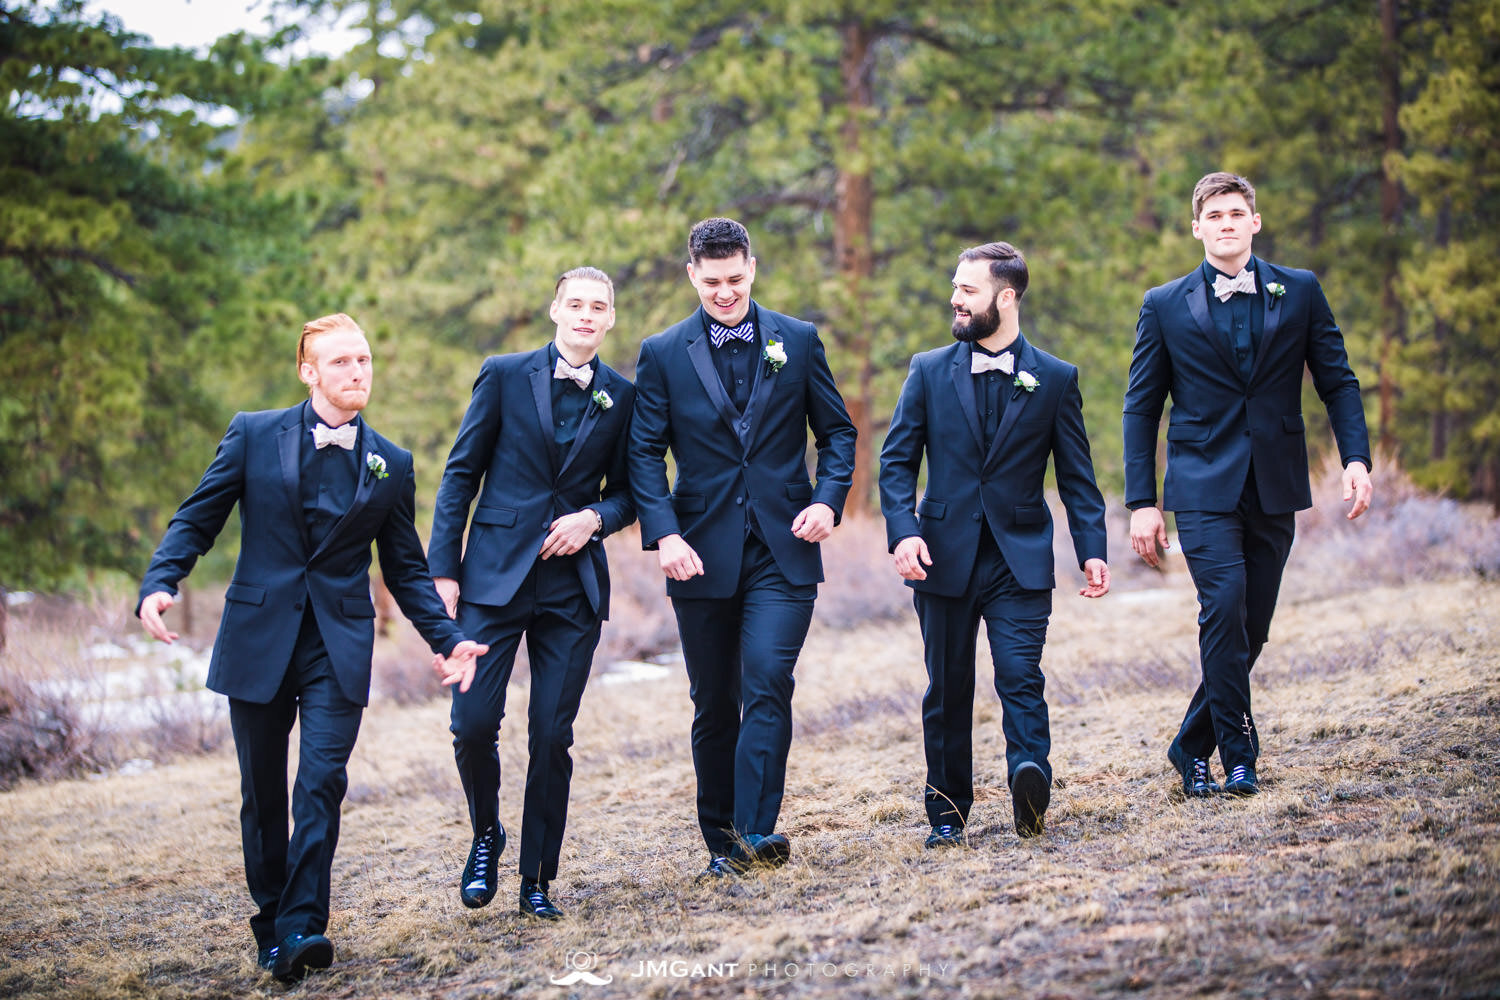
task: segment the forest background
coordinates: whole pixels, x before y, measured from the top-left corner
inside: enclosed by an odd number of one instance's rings
[[[68,588],[105,569],[137,577],[174,506],[191,488],[234,410],[286,406],[300,398],[292,346],[304,319],[342,309],[372,335],[378,375],[371,422],[418,454],[420,528],[482,356],[537,346],[552,336],[545,312],[557,274],[582,262],[605,268],[618,283],[618,321],[602,356],[629,374],[641,339],[695,307],[683,270],[687,227],[699,217],[726,213],[748,224],[759,260],[757,298],[817,323],[862,436],[853,510],[874,510],[875,457],[910,355],[948,341],[948,283],[958,250],[1002,238],[1025,250],[1033,272],[1022,320],[1028,338],[1079,365],[1095,463],[1107,492],[1121,489],[1120,408],[1141,292],[1190,269],[1202,254],[1189,233],[1191,185],[1212,168],[1242,172],[1258,185],[1261,256],[1320,274],[1361,379],[1380,461],[1398,461],[1421,488],[1500,503],[1500,371],[1494,364],[1500,329],[1500,0],[1250,0],[1232,5],[1141,2],[770,0],[753,5],[712,0],[291,0],[269,4],[266,33],[226,35],[207,52],[158,48],[74,0],[0,3],[0,591]],[[354,22],[363,40],[341,56],[291,55],[316,17]],[[1310,441],[1330,445],[1320,407],[1308,396]],[[235,546],[226,544],[200,573],[226,575]]]

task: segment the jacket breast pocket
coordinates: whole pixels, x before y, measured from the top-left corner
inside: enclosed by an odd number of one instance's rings
[[[1207,441],[1211,428],[1205,423],[1194,423],[1170,424],[1167,431],[1167,440],[1171,442],[1180,442],[1189,443]]]
[[[226,590],[225,595],[226,601],[259,606],[263,605],[266,594],[265,588],[239,583],[231,583]]]
[[[674,511],[679,514],[700,513],[706,509],[706,497],[701,494],[673,494],[671,500]]]
[[[363,597],[353,596],[342,596],[340,600],[340,609],[345,616],[355,618],[375,618],[375,610],[371,599],[367,596]]]
[[[942,501],[924,497],[918,505],[916,512],[919,518],[936,520],[944,518],[946,511],[946,503]]]
[[[513,508],[507,508],[487,506],[478,506],[472,518],[475,523],[507,527],[515,526],[517,518],[517,511]]]

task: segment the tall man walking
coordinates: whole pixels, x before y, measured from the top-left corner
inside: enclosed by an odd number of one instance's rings
[[[1179,539],[1200,600],[1199,638],[1202,678],[1167,754],[1190,798],[1220,792],[1208,762],[1217,746],[1226,777],[1221,791],[1238,795],[1257,794],[1258,737],[1252,714],[1249,674],[1267,638],[1285,563],[1294,538],[1295,511],[1311,507],[1306,436],[1301,406],[1303,371],[1307,370],[1328,414],[1344,467],[1343,498],[1352,502],[1347,518],[1357,518],[1371,504],[1370,449],[1358,382],[1350,366],[1342,337],[1317,278],[1309,271],[1280,267],[1252,255],[1252,238],[1262,228],[1251,183],[1237,175],[1216,171],[1199,180],[1192,195],[1192,232],[1205,246],[1205,262],[1181,278],[1146,292],[1141,308],[1123,415],[1126,494],[1133,550],[1154,567],[1168,542],[1156,488],[1156,448],[1164,400],[1171,396],[1163,506],[1175,512]]]
[[[365,335],[349,316],[337,313],[305,324],[297,351],[299,374],[311,398],[285,410],[236,414],[198,487],[176,512],[141,584],[137,613],[149,635],[167,643],[177,639],[160,617],[175,599],[178,584],[212,545],[232,509],[239,504],[243,541],[211,659],[207,687],[227,696],[242,788],[241,827],[247,882],[259,910],[250,920],[261,966],[288,983],[331,964],[334,950],[327,937],[331,872],[350,757],[369,692],[375,616],[368,579],[372,541],[378,549],[383,581],[432,649],[450,657],[437,663],[451,676],[469,668],[486,647],[464,639],[437,596],[413,522],[415,485],[411,455],[374,431],[359,417],[369,398],[374,364]],[[301,722],[299,762],[291,803],[294,831],[288,837],[288,737],[294,722]]]
[[[971,247],[959,255],[951,299],[955,343],[914,356],[882,451],[879,481],[882,507],[896,570],[912,588],[923,637],[929,684],[923,700],[923,726],[927,768],[925,803],[930,827],[927,848],[960,844],[973,802],[972,729],[977,629],[984,620],[1003,718],[1014,827],[1023,838],[1042,833],[1051,790],[1049,719],[1040,664],[1055,587],[1052,520],[1043,491],[1049,456],[1069,521],[1075,552],[1087,580],[1081,595],[1098,598],[1109,591],[1104,502],[1096,484],[1085,430],[1077,368],[1036,348],[1020,333],[1019,302],[1030,282],[1023,254],[1006,242]],[[926,491],[919,504],[915,493],[924,453],[928,464]]]
[[[552,343],[532,351],[487,358],[482,367],[438,490],[429,560],[439,593],[466,633],[482,638],[492,649],[454,692],[451,719],[456,762],[468,802],[474,840],[460,883],[461,902],[472,908],[487,906],[497,892],[497,861],[506,841],[499,815],[500,770],[497,743],[509,679],[523,634],[529,653],[528,765],[522,821],[519,912],[551,921],[564,916],[549,897],[549,884],[557,875],[572,776],[573,727],[609,606],[609,573],[602,539],[635,521],[623,450],[634,396],[630,382],[598,359],[597,352],[615,319],[613,285],[605,271],[581,266],[562,275],[548,313],[557,327]],[[471,502],[479,498],[469,527]]]
[[[692,731],[699,825],[711,858],[703,876],[717,877],[758,864],[779,866],[790,856],[789,840],[776,831],[792,731],[793,671],[808,629],[822,569],[819,546],[839,520],[852,477],[856,433],[830,371],[821,342],[812,324],[761,307],[750,298],[756,267],[747,230],[733,219],[711,218],[697,223],[690,232],[687,272],[702,304],[692,315],[641,344],[630,452],[631,483],[641,520],[643,546],[657,550],[676,616],[695,710]],[[805,454],[809,427],[817,450],[815,479],[809,478]],[[670,448],[676,463],[676,481],[669,485],[665,457]]]

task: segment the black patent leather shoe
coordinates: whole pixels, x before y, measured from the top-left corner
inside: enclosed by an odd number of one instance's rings
[[[1012,778],[1011,785],[1013,804],[1013,817],[1016,831],[1022,837],[1034,837],[1043,833],[1045,813],[1050,802],[1050,782],[1042,768],[1034,762],[1028,761],[1019,766]]]
[[[528,878],[523,878],[520,885],[519,912],[523,915],[551,921],[560,920],[565,914],[553,904],[548,895],[548,883]]]
[[[756,834],[748,834],[730,850],[729,863],[734,870],[743,872],[755,867],[779,868],[786,863],[790,855],[789,839],[781,834],[760,835]]]
[[[482,908],[492,901],[498,890],[497,866],[499,857],[505,847],[506,837],[502,824],[487,829],[474,838],[469,856],[460,882],[460,895],[462,904],[469,908]]]
[[[257,964],[259,968],[268,972],[272,971],[279,952],[279,945],[270,945],[258,949]]]
[[[1168,759],[1181,776],[1184,795],[1190,798],[1203,798],[1218,794],[1221,790],[1220,786],[1213,778],[1209,759],[1201,757],[1186,757],[1180,745],[1174,740],[1168,749]]]
[[[311,971],[329,968],[333,960],[333,947],[330,941],[322,934],[306,935],[294,933],[286,936],[276,947],[276,955],[271,970],[274,977],[284,983],[290,984],[301,980]]]
[[[1228,772],[1223,788],[1225,794],[1242,797],[1256,795],[1260,791],[1254,765],[1236,765]]]
[[[962,831],[960,827],[949,824],[934,825],[924,844],[925,849],[959,846],[962,842]]]
[[[704,870],[697,875],[695,880],[700,882],[728,878],[735,874],[735,869],[731,866],[729,857],[722,855],[713,855]]]

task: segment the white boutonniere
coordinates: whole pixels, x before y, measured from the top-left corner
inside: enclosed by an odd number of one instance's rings
[[[377,453],[373,452],[367,452],[366,459],[366,463],[368,470],[378,479],[384,479],[388,477],[387,465],[385,459]]]
[[[1033,392],[1040,384],[1038,379],[1030,373],[1025,371],[1018,372],[1013,380],[1013,385],[1025,390],[1028,393]]]
[[[614,405],[612,398],[607,391],[601,388],[594,391],[591,395],[593,402],[602,410],[608,410]]]
[[[1272,307],[1286,292],[1286,286],[1278,282],[1270,282],[1265,285],[1266,292],[1271,296],[1271,303]]]
[[[763,356],[767,363],[769,371],[773,373],[780,370],[785,364],[787,360],[787,356],[784,346],[784,342],[779,342],[769,339],[763,351]]]

